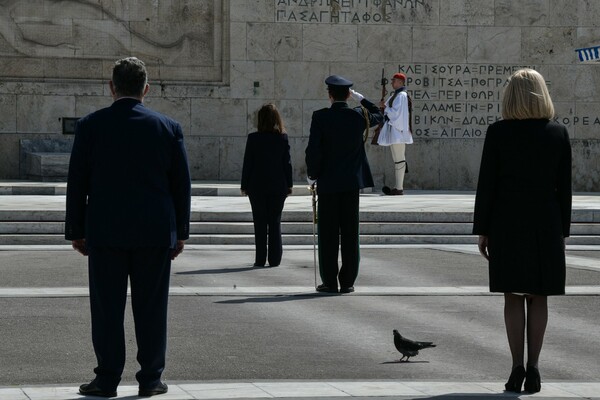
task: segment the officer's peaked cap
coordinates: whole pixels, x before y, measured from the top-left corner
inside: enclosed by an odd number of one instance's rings
[[[353,84],[353,82],[341,76],[337,75],[330,75],[325,81],[325,82],[328,86],[332,86],[351,87]]]

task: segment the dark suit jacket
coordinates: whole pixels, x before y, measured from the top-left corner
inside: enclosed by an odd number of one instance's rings
[[[191,189],[189,172],[181,127],[177,122],[144,106],[138,99],[123,98],[116,101],[109,107],[95,112],[78,121],[71,155],[68,178],[65,236],[68,240],[85,238],[87,246],[117,246],[121,247],[174,246],[177,240],[186,240],[189,236],[190,198]]]
[[[306,157],[307,173],[310,178],[318,180],[317,187],[318,193],[333,193],[357,190],[374,185],[364,146],[364,132],[366,128],[366,121],[361,107],[351,108],[344,102],[334,102],[330,108],[321,109],[313,113],[310,131],[309,143],[306,149]],[[383,119],[380,109],[365,98],[361,103],[368,111],[369,126],[378,125]]]
[[[288,189],[293,187],[291,158],[290,157],[290,148],[287,134],[279,134],[267,132],[255,132],[248,135],[245,149],[242,173],[241,188],[249,194],[287,195]]]
[[[563,126],[544,119],[529,119],[525,120],[505,120],[494,123],[488,129],[484,145],[479,176],[475,208],[473,234],[490,235],[495,215],[506,214],[501,220],[505,223],[507,217],[519,214],[526,209],[525,218],[535,225],[537,221],[552,218],[558,232],[567,238],[570,233],[571,207],[571,148],[567,129]],[[556,206],[558,213],[551,215],[547,214],[544,205],[549,202]],[[512,231],[504,234],[518,235],[523,233]]]

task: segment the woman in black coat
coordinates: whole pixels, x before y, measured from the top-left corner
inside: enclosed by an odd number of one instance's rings
[[[244,157],[241,184],[241,193],[249,196],[253,215],[256,253],[254,266],[265,266],[267,259],[271,267],[279,266],[282,256],[281,215],[286,197],[291,194],[293,185],[290,152],[290,148],[282,119],[274,104],[266,104],[258,111],[257,132],[248,134]]]
[[[547,296],[565,294],[565,239],[570,233],[571,199],[571,150],[567,128],[551,121],[554,116],[554,108],[543,77],[536,70],[522,69],[512,75],[505,90],[502,105],[502,120],[489,126],[484,144],[476,196],[473,233],[479,235],[479,250],[489,262],[490,291],[504,293],[505,301],[504,315],[509,345],[513,361],[511,376],[505,386],[507,391],[520,392],[524,379],[526,392],[539,392],[541,385],[538,364],[547,322]],[[527,334],[527,371],[524,366],[524,352],[525,334]]]

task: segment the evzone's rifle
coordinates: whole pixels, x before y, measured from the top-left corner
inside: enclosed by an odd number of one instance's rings
[[[385,76],[384,68],[382,68],[382,74],[380,83],[381,87],[381,92],[380,109],[383,114],[385,106],[384,105],[385,98],[387,94],[387,90],[386,86],[388,82],[388,80]],[[378,145],[378,139],[380,132],[384,125],[385,121],[382,121],[374,130],[373,138],[372,139],[371,144]]]

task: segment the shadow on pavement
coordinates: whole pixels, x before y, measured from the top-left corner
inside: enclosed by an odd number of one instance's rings
[[[474,393],[454,393],[441,395],[437,396],[427,397],[418,397],[419,400],[428,400],[439,399],[448,400],[483,399],[493,398],[514,399],[519,399],[523,395],[528,395],[528,393],[523,393],[521,394],[509,392],[495,393]]]
[[[431,363],[428,361],[424,361],[426,360],[420,361],[405,361],[396,360],[392,361],[387,361],[379,363],[382,365],[387,364],[412,364]]]
[[[257,270],[257,267],[250,266],[248,267],[227,268],[209,269],[204,269],[200,270],[190,271],[175,272],[175,275],[192,275],[199,274],[197,275],[206,274],[230,273],[243,272],[253,270]]]
[[[321,297],[331,296],[336,294],[330,294],[326,295],[319,293],[309,294],[285,295],[277,295],[261,297],[251,297],[240,299],[236,299],[217,301],[214,303],[221,304],[229,304],[252,303],[271,303],[292,301],[303,300],[309,300]]]

